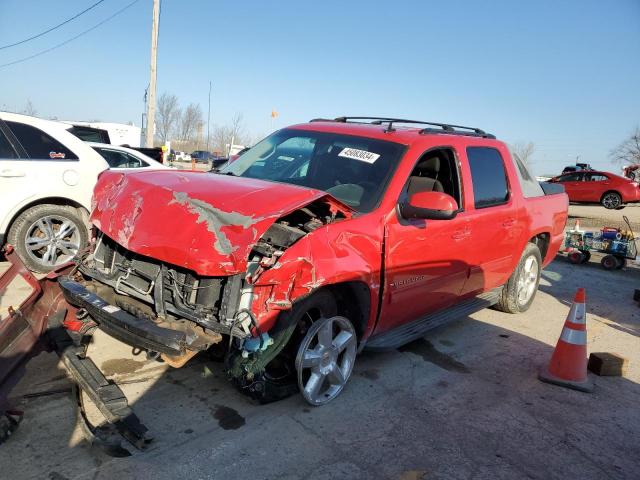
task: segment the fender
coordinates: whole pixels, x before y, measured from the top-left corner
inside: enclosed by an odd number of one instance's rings
[[[253,295],[252,309],[262,330],[267,331],[273,327],[280,311],[291,309],[294,302],[321,288],[333,286],[346,282],[360,282],[370,287],[370,312],[365,331],[366,335],[374,324],[378,309],[381,278],[382,226],[377,224],[374,229],[355,218],[323,227],[304,237],[287,249],[274,265],[260,274],[253,284]]]

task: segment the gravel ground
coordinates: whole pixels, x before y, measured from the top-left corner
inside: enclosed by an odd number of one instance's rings
[[[579,219],[581,227],[587,227],[591,229],[598,229],[604,226],[620,227],[626,229],[626,225],[622,216],[627,216],[635,232],[640,236],[640,204],[631,204],[619,210],[608,210],[599,205],[594,205],[572,204],[569,210],[569,222],[568,226],[572,227],[577,219]]]

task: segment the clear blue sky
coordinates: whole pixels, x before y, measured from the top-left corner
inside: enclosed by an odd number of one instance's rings
[[[478,126],[509,142],[531,141],[535,142],[534,169],[538,174],[554,172],[577,157],[599,167],[612,169],[607,153],[640,124],[640,0],[510,1],[473,1],[439,2],[422,0],[368,1],[248,1],[163,0],[159,49],[158,92],[176,93],[182,104],[198,101],[206,112],[209,79],[213,81],[212,124],[224,124],[237,112],[243,113],[248,129],[255,135],[267,134],[271,128],[270,113],[273,107],[280,113],[275,128],[321,116],[356,115],[394,116]],[[0,69],[0,109],[21,110],[30,98],[40,116],[140,123],[148,72],[152,0],[141,0],[123,14],[71,44],[24,63]],[[39,32],[89,6],[95,0],[0,0],[0,46]],[[17,47],[0,50],[0,64],[16,60],[66,40],[112,14],[132,0],[107,0],[92,11],[51,34]]]

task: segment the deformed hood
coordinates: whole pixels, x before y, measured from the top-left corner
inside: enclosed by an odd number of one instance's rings
[[[328,194],[324,192],[291,185],[246,178],[195,172],[169,171],[165,170],[129,173],[106,171],[100,177],[94,191],[92,223],[108,236],[127,249],[136,253],[190,269],[203,276],[229,275],[245,271],[250,252],[257,241],[277,219]],[[338,203],[331,197],[331,203]],[[341,205],[348,213],[348,208]]]

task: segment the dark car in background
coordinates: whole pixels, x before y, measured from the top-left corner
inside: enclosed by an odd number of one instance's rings
[[[570,165],[563,168],[562,174],[580,171],[591,171],[594,169],[589,165],[591,164],[583,163],[577,163],[574,165]]]
[[[198,150],[191,153],[191,158],[195,160],[197,164],[198,163],[204,163],[213,162],[216,157],[210,152]]]

